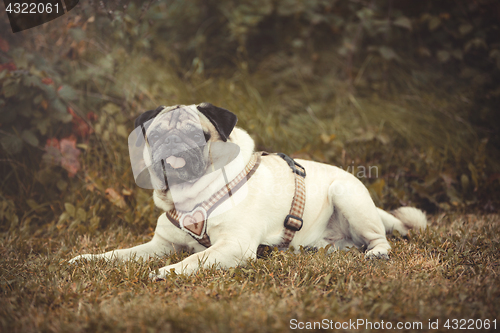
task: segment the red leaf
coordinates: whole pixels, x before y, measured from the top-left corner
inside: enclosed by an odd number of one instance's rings
[[[8,63],[0,64],[0,72],[1,72],[6,69],[6,70],[11,71],[13,71],[17,69],[16,65],[12,62]]]
[[[81,118],[76,114],[72,108],[68,107],[67,109],[69,114],[71,114],[73,118],[72,121],[73,125],[72,130],[73,128],[73,133],[82,138],[87,138],[89,134],[93,133],[93,131],[87,123]]]
[[[44,148],[45,152],[42,158],[46,163],[54,165],[59,165],[61,162],[62,156],[60,150],[59,141],[55,138],[49,138]]]
[[[73,136],[61,139],[60,143],[56,138],[48,138],[45,147],[45,153],[42,157],[44,161],[50,164],[61,165],[64,169],[68,171],[69,177],[73,177],[77,173],[80,168],[80,164],[78,158],[81,152],[76,147],[76,138]]]
[[[54,83],[54,81],[50,78],[44,78],[42,79],[42,83],[43,83],[47,85],[55,84]]]
[[[68,114],[69,113],[74,117],[72,118],[78,117],[74,111],[71,107],[67,107]],[[58,91],[60,89],[59,87]]]
[[[93,122],[97,120],[98,116],[93,112],[91,111],[89,112],[88,112],[86,116],[87,116],[87,119]]]
[[[73,177],[77,173],[80,168],[80,164],[78,160],[78,156],[82,153],[76,147],[76,139],[73,137],[69,137],[61,140],[60,143],[60,148],[62,156],[61,162],[61,166],[68,171],[69,177]]]
[[[72,120],[73,124],[72,128],[73,132],[74,133],[78,136],[82,138],[86,138],[90,135],[89,134],[93,133],[93,129],[82,119],[78,117]]]
[[[50,147],[54,147],[58,149],[59,149],[59,142],[57,138],[51,138],[47,139],[47,142],[45,148]]]
[[[9,50],[9,46],[8,42],[0,37],[0,50],[4,52],[8,52]]]

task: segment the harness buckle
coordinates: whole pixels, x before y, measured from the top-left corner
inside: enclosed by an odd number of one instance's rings
[[[305,168],[298,163],[287,155],[283,153],[277,153],[277,155],[284,159],[287,163],[294,173],[304,178],[306,177],[306,175]]]
[[[302,230],[303,222],[302,218],[292,215],[288,214],[290,215],[287,215],[284,221],[284,226],[285,228],[295,232]],[[301,225],[297,226],[299,222],[300,224]]]
[[[306,175],[305,168],[298,163],[294,160],[293,159],[294,165],[294,167],[292,167],[293,172],[304,178],[306,177]],[[297,168],[298,166],[300,169],[300,170]]]

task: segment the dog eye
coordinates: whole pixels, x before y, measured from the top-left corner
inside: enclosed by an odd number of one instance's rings
[[[211,137],[210,133],[206,132],[204,132],[204,137],[206,142],[208,142]]]
[[[152,145],[157,141],[158,141],[160,137],[158,133],[154,132],[155,133],[151,133],[148,137],[149,144]]]
[[[197,133],[193,135],[193,139],[197,144],[201,144],[204,143],[202,138],[200,134]]]

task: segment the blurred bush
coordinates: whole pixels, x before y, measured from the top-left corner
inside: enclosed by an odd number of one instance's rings
[[[130,170],[126,140],[136,114],[159,105],[188,104],[209,101],[237,112],[242,126],[254,134],[259,148],[310,158],[358,171],[357,166],[377,166],[380,172],[375,179],[363,178],[378,205],[390,208],[403,204],[416,204],[429,211],[476,208],[495,211],[499,187],[498,150],[500,146],[498,105],[500,93],[500,45],[498,17],[499,4],[494,0],[462,1],[392,1],[260,0],[248,1],[210,0],[129,1],[83,2],[69,14],[42,26],[12,35],[5,16],[0,19],[0,169],[3,176],[0,192],[1,230],[77,230],[91,233],[115,221],[139,228],[148,227],[156,215],[148,192],[135,187]]]

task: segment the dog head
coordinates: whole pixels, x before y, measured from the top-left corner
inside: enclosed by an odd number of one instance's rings
[[[203,103],[198,105],[165,107],[161,106],[154,110],[146,111],[135,120],[136,132],[143,134],[138,139],[136,146],[141,146],[140,142],[144,143],[142,158],[149,172],[154,189],[166,190],[170,186],[183,183],[194,183],[201,177],[214,169],[214,165],[220,164],[224,158],[220,158],[221,146],[214,150],[218,143],[225,143],[237,122],[237,117],[231,112],[208,103]],[[226,150],[222,155],[228,155]]]

